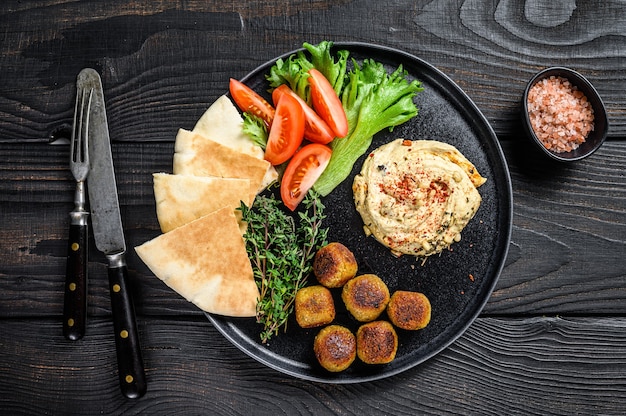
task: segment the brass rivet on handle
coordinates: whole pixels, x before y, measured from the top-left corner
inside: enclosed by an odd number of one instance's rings
[[[126,375],[125,380],[126,382],[130,384],[131,383],[135,380],[134,379],[132,375]]]
[[[77,251],[80,247],[78,243],[72,243],[71,247],[72,251]]]
[[[120,333],[121,338],[126,339],[128,336],[128,331],[126,330],[122,330]]]
[[[122,289],[121,288],[119,284],[114,284],[113,287],[113,291],[117,293],[118,292]]]
[[[74,319],[70,318],[69,318],[67,322],[69,327],[73,327],[75,323]]]
[[[76,284],[74,283],[70,283],[69,286],[69,290],[71,291],[75,291],[76,289]]]

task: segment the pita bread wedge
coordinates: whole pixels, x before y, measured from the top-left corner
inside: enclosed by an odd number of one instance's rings
[[[241,178],[250,180],[251,192],[254,196],[266,187],[266,175],[271,164],[266,161],[237,151],[208,139],[200,134],[180,129],[177,135],[175,145],[175,151],[173,159],[173,173],[177,175],[212,176],[227,178]]]
[[[238,110],[227,96],[223,95],[216,100],[205,112],[197,122],[192,132],[200,134],[209,139],[238,151],[255,157],[262,160],[264,156],[264,151],[257,145],[252,142],[243,131],[243,119]]]
[[[238,110],[227,96],[223,95],[216,100],[205,112],[197,122],[192,131],[218,143],[237,151],[260,159],[264,159],[264,152],[262,148],[251,141],[243,131],[243,119]],[[270,165],[264,178],[263,187],[267,187],[270,183],[277,179],[277,173],[274,167]]]
[[[154,173],[153,178],[157,217],[162,231],[166,233],[176,228],[224,207],[229,207],[234,211],[242,233],[246,231],[246,225],[241,219],[241,212],[237,209],[243,200],[249,207],[254,200],[250,200],[250,179],[245,179],[210,177],[204,177],[185,175],[174,175],[163,173]]]
[[[138,255],[157,277],[187,300],[193,303],[203,311],[221,315],[239,317],[255,317],[259,292],[254,280],[252,268],[248,259],[243,238],[239,232],[238,224],[233,211],[228,206],[159,236],[135,248]]]

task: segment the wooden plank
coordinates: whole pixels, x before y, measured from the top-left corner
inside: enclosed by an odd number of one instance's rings
[[[626,264],[623,260],[626,250],[626,185],[622,170],[626,162],[626,141],[610,141],[588,160],[565,166],[543,163],[524,150],[524,141],[504,142],[514,186],[514,228],[507,263],[494,293],[485,310],[486,314],[525,314],[593,313],[626,314]],[[0,281],[0,316],[26,316],[55,315],[61,312],[69,212],[72,208],[74,182],[66,168],[67,146],[3,144],[8,157],[0,161],[0,212],[4,226],[0,228],[0,261],[3,277]],[[128,261],[135,284],[137,306],[140,314],[196,313],[194,308],[158,280],[135,255],[132,248],[158,235],[159,231],[152,192],[152,172],[171,171],[172,143],[116,143],[113,148],[124,227],[130,251]],[[90,254],[89,314],[96,316],[109,313],[105,259],[95,248],[91,239]]]
[[[129,141],[169,141],[178,127],[191,127],[209,103],[226,91],[229,77],[239,78],[268,60],[299,47],[306,41],[315,43],[322,40],[371,42],[398,48],[425,59],[446,73],[474,99],[500,136],[507,137],[519,129],[519,101],[526,83],[535,72],[547,66],[566,65],[583,72],[595,85],[607,104],[611,124],[610,137],[626,137],[625,82],[621,74],[626,50],[615,47],[614,37],[625,30],[617,24],[620,15],[606,17],[591,7],[580,7],[563,26],[547,28],[530,24],[525,15],[540,19],[535,10],[519,10],[520,6],[482,1],[454,3],[418,2],[409,4],[401,1],[329,2],[294,2],[287,6],[282,2],[265,0],[261,2],[221,2],[209,5],[204,2],[185,2],[185,7],[119,2],[44,3],[28,6],[6,1],[0,16],[0,27],[6,28],[0,53],[0,115],[0,141],[48,141],[51,135],[70,124],[73,105],[75,76],[83,66],[96,67],[103,75],[112,139]],[[596,28],[581,37],[576,28]]]
[[[626,153],[620,142],[609,142],[597,153],[579,163],[565,165],[543,160],[528,149],[527,141],[521,140],[504,145],[512,177],[514,192],[514,230],[506,267],[485,311],[487,313],[518,313],[554,314],[565,313],[588,314],[615,313],[622,308],[626,294],[626,264],[623,260],[626,255],[626,179],[620,171],[625,161]],[[603,300],[596,303],[590,299]]]
[[[622,414],[626,404],[626,303],[626,185],[623,169],[626,161],[626,80],[622,77],[626,52],[619,41],[625,34],[623,9],[597,7],[596,2],[578,2],[574,11],[566,3],[467,1],[293,1],[265,0],[252,2],[191,0],[183,2],[6,0],[0,3],[0,219],[0,374],[0,412],[4,414],[316,414]],[[68,140],[74,100],[74,79],[80,67],[92,66],[102,72],[124,223],[130,248],[158,234],[150,178],[151,173],[170,170],[174,137],[178,128],[191,128],[203,111],[225,90],[229,76],[239,78],[259,65],[302,44],[323,40],[371,42],[402,49],[430,62],[457,82],[483,111],[500,138],[511,170],[514,190],[514,228],[507,264],[484,313],[455,344],[432,360],[395,377],[362,385],[327,385],[296,380],[260,365],[228,343],[198,310],[157,280],[131,251],[129,261],[150,392],[143,401],[126,401],[118,390],[105,260],[91,245],[87,338],[73,344],[62,337],[61,318],[67,228],[74,184],[67,168],[67,146],[51,146],[47,142]],[[537,159],[520,132],[519,101],[526,82],[537,70],[554,65],[568,65],[589,77],[607,103],[611,125],[610,139],[595,156],[573,165],[557,165]]]
[[[64,340],[57,322],[44,319],[0,321],[0,342],[3,352],[0,356],[0,371],[8,382],[0,384],[0,408],[7,414],[153,414],[192,413],[220,415],[369,414],[409,415],[429,413],[466,414],[619,414],[626,405],[626,319],[578,318],[480,319],[452,346],[426,363],[393,377],[361,385],[328,385],[299,380],[265,367],[232,346],[205,320],[151,318],[138,320],[149,389],[144,399],[133,401],[124,399],[119,392],[111,322],[105,319],[96,320],[82,341],[74,342]]]

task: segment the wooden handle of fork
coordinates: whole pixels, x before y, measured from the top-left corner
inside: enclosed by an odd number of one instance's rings
[[[65,289],[64,294],[63,325],[63,333],[66,338],[70,340],[77,340],[82,338],[85,332],[87,309],[87,277],[88,255],[88,227],[86,218],[89,213],[83,212],[80,213],[72,212],[72,221],[69,234]]]

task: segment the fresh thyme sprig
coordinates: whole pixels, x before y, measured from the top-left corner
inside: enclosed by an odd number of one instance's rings
[[[260,291],[260,299],[257,305],[257,322],[263,325],[261,340],[264,344],[282,328],[287,329],[288,318],[293,311],[295,296],[298,290],[304,286],[312,268],[312,260],[317,250],[326,244],[328,230],[322,227],[322,221],[325,217],[323,204],[316,193],[309,192],[303,202],[297,218],[285,212],[282,203],[273,194],[257,196],[251,209],[242,204],[241,208],[243,220],[247,222],[248,226],[244,237],[254,273],[255,279]]]

